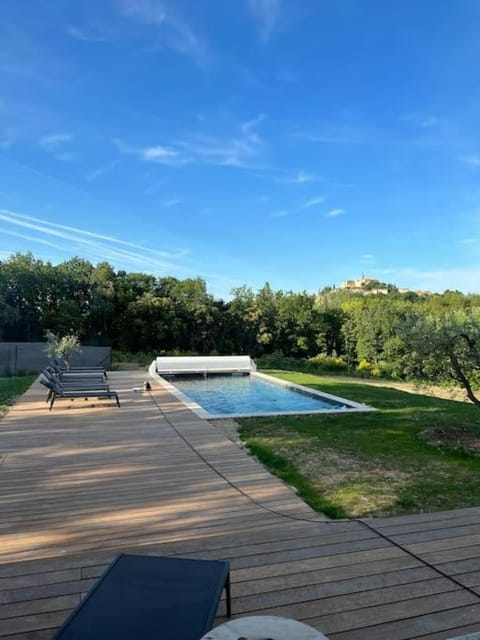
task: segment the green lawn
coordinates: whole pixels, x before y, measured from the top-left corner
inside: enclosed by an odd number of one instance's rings
[[[373,516],[443,510],[480,505],[480,410],[469,404],[409,393],[364,383],[290,372],[268,371],[268,373],[293,382],[371,405],[379,411],[364,414],[336,415],[286,416],[240,420],[240,436],[252,453],[277,475],[294,487],[312,507],[335,518]]]
[[[13,401],[16,396],[20,395],[32,384],[36,377],[35,375],[26,375],[28,376],[8,377],[0,377],[0,416],[7,411],[8,407]]]

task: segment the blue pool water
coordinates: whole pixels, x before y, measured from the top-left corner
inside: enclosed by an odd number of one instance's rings
[[[177,389],[190,399],[194,401],[210,414],[219,416],[237,414],[247,415],[290,412],[292,413],[325,410],[341,410],[346,408],[346,404],[325,398],[314,396],[270,383],[252,376],[214,376],[207,378],[176,378],[169,380]]]

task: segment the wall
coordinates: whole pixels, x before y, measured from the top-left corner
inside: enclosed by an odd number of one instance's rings
[[[48,358],[45,350],[46,342],[22,343],[12,343],[0,342],[0,375],[15,375],[20,373],[39,372],[48,365]],[[75,353],[71,360],[71,366],[103,366],[108,367],[111,363],[111,347],[105,347],[82,346],[80,353]]]

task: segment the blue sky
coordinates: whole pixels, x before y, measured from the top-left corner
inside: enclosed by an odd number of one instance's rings
[[[2,0],[0,7],[0,260],[13,252],[29,250],[56,263],[76,254],[96,262],[106,259],[118,268],[180,277],[203,276],[213,294],[226,297],[232,288],[245,283],[255,288],[268,281],[276,288],[312,291],[362,274],[418,289],[480,291],[480,3],[475,0],[405,0],[396,3],[377,0],[69,0]]]

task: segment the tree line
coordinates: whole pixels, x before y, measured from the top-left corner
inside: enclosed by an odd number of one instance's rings
[[[122,351],[151,353],[248,354],[255,358],[272,356],[309,360],[315,363],[360,370],[366,374],[402,378],[427,378],[431,380],[460,379],[462,374],[475,385],[480,365],[477,346],[480,340],[480,296],[451,291],[426,297],[392,291],[389,295],[362,295],[327,289],[318,293],[273,290],[267,283],[257,292],[246,286],[233,290],[231,300],[218,300],[208,293],[205,281],[200,278],[181,279],[115,270],[107,261],[95,265],[81,258],[73,258],[56,265],[37,259],[31,254],[17,254],[0,262],[0,341],[43,341],[48,331],[61,335],[76,333],[85,345],[107,345]]]

